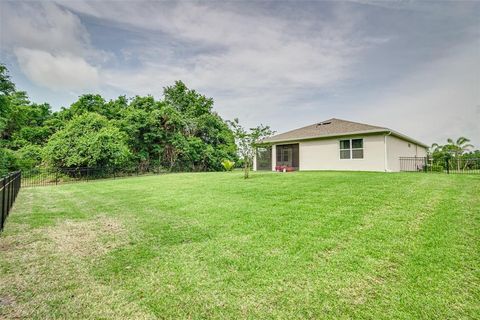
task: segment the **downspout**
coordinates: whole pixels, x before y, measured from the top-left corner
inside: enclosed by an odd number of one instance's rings
[[[384,164],[385,172],[389,172],[388,167],[388,157],[387,140],[387,136],[391,135],[392,132],[390,130],[384,137]]]

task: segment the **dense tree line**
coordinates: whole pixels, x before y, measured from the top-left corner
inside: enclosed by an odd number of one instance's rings
[[[25,92],[16,90],[15,86],[10,79],[5,66],[0,65],[0,172],[43,166],[66,167],[99,166],[117,166],[138,165],[144,168],[151,166],[161,166],[169,170],[186,171],[213,171],[222,169],[222,161],[226,159],[235,161],[237,157],[234,136],[228,125],[213,109],[213,100],[189,89],[180,81],[164,89],[163,99],[157,101],[151,96],[128,98],[124,96],[108,101],[98,94],[84,94],[69,107],[53,113],[49,103],[38,104],[31,102]]]

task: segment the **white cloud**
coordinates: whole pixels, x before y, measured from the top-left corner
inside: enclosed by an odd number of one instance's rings
[[[59,2],[64,6],[77,11],[120,24],[143,29],[147,34],[152,31],[166,33],[177,41],[187,41],[193,45],[214,48],[211,52],[192,55],[184,58],[161,61],[143,53],[154,50],[163,51],[169,50],[166,43],[137,48],[139,57],[144,63],[143,67],[136,70],[126,70],[124,77],[117,70],[109,78],[114,78],[115,82],[110,84],[120,85],[122,78],[128,83],[128,88],[136,87],[141,88],[149,87],[142,79],[152,82],[170,76],[180,76],[194,86],[222,88],[226,90],[233,90],[237,87],[267,87],[314,86],[321,87],[331,85],[349,76],[348,67],[357,60],[357,55],[365,44],[348,36],[355,27],[356,15],[340,10],[332,17],[333,21],[326,23],[313,19],[301,22],[276,18],[260,12],[239,12],[217,5],[186,3],[182,2],[175,5],[163,3],[139,2],[131,3],[127,6],[122,2],[96,3],[73,2]],[[132,71],[143,74],[137,78],[138,82],[132,81],[131,76]],[[154,81],[150,81],[142,75],[150,73],[156,75]]]
[[[20,68],[31,81],[39,85],[56,90],[64,89],[75,90],[91,88],[98,84],[98,70],[90,61],[101,61],[106,54],[91,47],[89,35],[78,16],[50,2],[17,3],[9,2],[1,2],[2,20],[2,51],[14,55],[17,59]]]
[[[39,3],[15,5],[6,5],[8,33],[7,43],[14,48],[20,47],[48,52],[54,57],[75,56],[85,61],[90,67],[99,69],[101,51],[91,48],[89,35],[75,12],[91,15],[101,20],[128,28],[141,28],[143,36],[148,38],[158,32],[168,34],[173,43],[140,42],[124,51],[140,60],[142,64],[133,68],[112,69],[102,68],[102,84],[115,87],[123,91],[140,94],[161,92],[163,87],[180,78],[193,87],[210,92],[237,92],[238,99],[249,89],[260,91],[270,90],[283,91],[289,88],[311,87],[325,89],[350,76],[348,67],[357,61],[359,52],[367,45],[348,36],[355,27],[356,15],[342,10],[337,10],[332,17],[334,24],[306,19],[302,22],[274,17],[265,12],[240,12],[218,5],[183,3],[128,2],[101,2],[61,1],[56,3]],[[207,50],[177,58],[175,51],[176,42],[188,42],[193,48],[200,47]],[[163,60],[150,52],[167,53],[169,59]],[[40,83],[43,75],[38,75],[33,81]],[[35,66],[30,65],[27,69],[32,70]],[[20,63],[28,61],[24,58]]]
[[[14,52],[19,62],[21,69],[26,75],[30,79],[34,82],[42,86],[55,90],[67,89],[68,90],[73,90],[93,88],[97,86],[99,78],[98,71],[90,65],[81,57],[64,54],[54,55],[45,51],[22,48],[16,48]]]
[[[49,2],[18,3],[6,2],[1,3],[2,11],[2,28],[5,28],[3,35],[3,41],[5,45],[11,48],[20,47],[24,47],[52,52],[53,53],[67,53],[81,55],[88,54],[91,50],[89,34],[76,15]]]

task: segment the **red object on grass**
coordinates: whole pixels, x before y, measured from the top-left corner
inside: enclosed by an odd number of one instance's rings
[[[294,170],[294,168],[290,166],[276,166],[275,169],[275,171],[282,172],[285,170],[287,172],[293,172]]]

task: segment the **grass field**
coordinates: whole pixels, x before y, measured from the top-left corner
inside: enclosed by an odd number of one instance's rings
[[[474,319],[480,315],[480,175],[402,174],[328,172],[272,173],[254,173],[251,179],[244,181],[239,172],[225,173],[176,174],[22,189],[0,240],[0,318],[133,319],[165,318],[174,319],[294,319],[303,318],[326,319],[351,318],[374,319]]]

